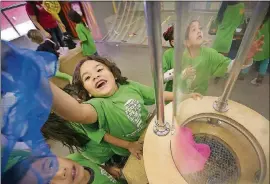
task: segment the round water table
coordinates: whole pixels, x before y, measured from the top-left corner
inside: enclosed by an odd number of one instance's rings
[[[186,100],[179,105],[180,112],[178,112],[175,123],[175,130],[173,134],[171,133],[166,136],[157,136],[153,131],[153,127],[155,123],[155,117],[151,122],[146,133],[144,143],[144,162],[146,174],[150,184],[196,184],[201,183],[205,184],[228,183],[246,184],[253,183],[269,183],[269,121],[253,110],[243,105],[233,101],[229,101],[229,110],[225,113],[218,113],[213,108],[213,104],[217,97],[209,97],[209,96],[197,101],[190,99]],[[206,144],[211,148],[211,153],[202,170],[186,174],[180,172],[181,168],[181,159],[179,158],[181,154],[178,137],[180,126],[189,128],[192,132],[194,140],[198,143]],[[165,120],[170,123],[172,122],[172,104],[168,104],[165,108]]]

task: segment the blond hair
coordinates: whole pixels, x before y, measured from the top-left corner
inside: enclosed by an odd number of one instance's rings
[[[40,31],[35,29],[32,29],[28,31],[27,35],[30,40],[31,38],[31,41],[36,43],[39,44],[43,42],[44,40],[43,36]]]

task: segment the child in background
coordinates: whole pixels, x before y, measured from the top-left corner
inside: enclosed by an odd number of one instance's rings
[[[185,93],[195,92],[203,94],[203,95],[207,93],[209,79],[212,77],[221,77],[225,75],[225,73],[230,71],[233,61],[219,53],[215,50],[211,48],[204,47],[202,46],[203,40],[203,36],[202,29],[198,21],[194,20],[189,24],[185,33],[185,44],[186,48],[183,54],[181,62],[181,67],[182,71],[181,78],[181,84],[180,84],[182,92]],[[164,52],[163,57],[163,72],[171,71],[174,66],[174,47],[173,27],[170,27],[163,35],[165,40],[170,42],[172,47]],[[251,65],[253,56],[259,51],[263,43],[263,35],[258,40],[254,41],[249,52],[242,68],[245,68]],[[172,91],[172,82],[166,84],[166,90]]]
[[[44,38],[40,31],[35,29],[31,29],[33,30],[29,30],[27,34],[28,38],[33,42],[39,45],[36,51],[43,51],[52,53],[56,55],[58,59],[59,56],[59,54],[57,51],[57,46],[52,40],[48,39],[44,39]],[[57,64],[57,70],[55,76],[61,78],[65,80],[68,80],[71,84],[72,80],[72,76],[69,75],[65,73],[60,72],[59,69],[59,61]]]
[[[218,24],[218,29],[216,33],[216,37],[213,43],[213,44],[212,48],[216,50],[217,52],[221,53],[226,56],[227,56],[230,50],[232,43],[233,37],[237,27],[241,25],[243,23],[244,19],[244,13],[245,9],[244,4],[243,2],[231,1],[223,1],[220,8],[216,20]]]
[[[269,63],[270,53],[269,48],[269,44],[270,20],[270,12],[268,8],[268,11],[264,20],[260,28],[259,33],[257,36],[258,37],[264,35],[264,44],[262,47],[262,51],[259,52],[254,56],[254,60],[255,62],[259,62],[259,71],[258,76],[251,81],[252,84],[257,85],[257,86],[262,84],[265,75],[266,75]],[[248,72],[250,68],[247,68],[243,70],[241,74],[242,74],[239,78],[240,80],[244,80],[244,77]]]
[[[75,23],[76,23],[76,31],[80,40],[80,43],[82,48],[82,52],[84,56],[98,55],[94,41],[93,37],[91,33],[91,32],[82,19],[82,17],[75,11],[71,9],[68,13],[68,16],[71,21]]]
[[[81,96],[86,96],[88,101],[81,104],[57,87],[51,83],[51,88],[53,95],[53,109],[55,113],[67,120],[83,124],[85,131],[91,125],[96,127],[101,131],[108,133],[113,137],[117,137],[119,139],[111,139],[110,143],[98,144],[94,144],[92,140],[88,143],[93,143],[87,145],[89,152],[85,157],[91,156],[90,151],[95,152],[98,157],[102,157],[103,162],[106,162],[115,154],[122,156],[128,156],[129,152],[126,148],[126,142],[136,142],[139,138],[147,126],[147,121],[149,114],[145,106],[146,105],[151,105],[155,103],[155,97],[154,89],[132,81],[128,81],[127,78],[123,77],[119,68],[113,63],[104,58],[96,56],[91,56],[81,61],[77,66],[74,72],[73,83],[81,92]],[[164,92],[164,97],[165,101],[173,101],[173,92]],[[183,99],[193,97],[191,98],[197,99],[201,95],[194,93],[196,94],[191,94],[183,95]]]

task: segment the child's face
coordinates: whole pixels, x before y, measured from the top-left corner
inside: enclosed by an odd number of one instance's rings
[[[39,159],[33,163],[32,164],[32,168],[34,169],[29,169],[25,176],[24,177],[20,182],[20,184],[27,183],[34,183],[32,184],[38,183],[36,173],[38,173],[41,177],[41,178],[45,179],[53,175],[54,175],[54,176],[50,182],[50,184],[87,184],[91,177],[89,172],[85,170],[82,166],[71,160],[65,158],[61,158],[59,157],[56,159],[53,157],[45,157]],[[55,175],[55,170],[57,166],[56,160],[58,161],[58,169],[56,173]]]
[[[115,78],[109,68],[103,64],[94,60],[89,60],[85,62],[81,65],[80,72],[80,76],[82,80],[84,87],[88,92],[90,94],[94,97],[107,97],[111,96],[115,93],[117,89],[117,85],[115,79]]]
[[[202,28],[199,23],[198,21],[195,21],[190,24],[189,35],[188,40],[187,38],[186,43],[188,47],[195,46],[201,46],[203,42],[203,35]]]

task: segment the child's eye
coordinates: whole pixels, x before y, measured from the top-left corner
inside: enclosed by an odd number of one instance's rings
[[[85,81],[89,80],[90,78],[90,76],[87,76],[85,79]]]
[[[100,72],[104,69],[98,69],[97,72]]]

